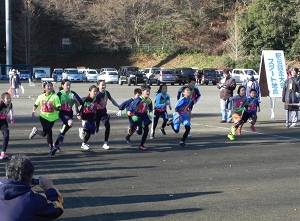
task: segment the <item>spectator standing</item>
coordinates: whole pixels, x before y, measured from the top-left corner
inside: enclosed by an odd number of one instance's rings
[[[298,103],[299,101],[300,85],[298,79],[297,81],[298,68],[294,68],[291,72],[291,77],[286,79],[283,89],[282,94],[282,102],[284,102],[284,107],[286,111],[286,126],[298,127],[298,114],[299,106],[297,105],[288,105],[291,104]]]
[[[200,75],[199,70],[196,70],[194,74],[195,79],[196,81],[196,85],[200,85],[199,81],[200,77]]]
[[[220,123],[231,123],[232,119],[231,115],[232,103],[233,102],[229,102],[228,105],[228,110],[226,110],[227,102],[229,98],[233,96],[233,91],[234,91],[236,87],[236,83],[234,79],[230,76],[229,70],[224,70],[223,73],[224,78],[220,80],[220,81],[217,85],[217,87],[220,91],[220,105],[222,117]]]
[[[0,183],[0,194],[1,216],[1,220],[11,221],[28,220],[36,221],[41,220],[48,221],[56,219],[62,215],[63,211],[63,199],[60,193],[55,189],[51,180],[41,176],[39,178],[39,186],[44,190],[44,194],[40,194],[32,191],[32,180],[34,173],[34,166],[28,157],[24,155],[14,155],[6,165],[6,178],[3,178]]]
[[[12,90],[14,95],[13,96],[13,97],[17,97],[18,99],[19,95],[19,89],[21,86],[20,76],[18,75],[16,71],[14,71],[11,73],[10,80],[10,86]]]
[[[246,89],[246,96],[249,97],[250,95],[250,93],[251,89],[255,89],[257,93],[256,92],[256,97],[257,97],[259,101],[261,101],[260,90],[260,86],[257,80],[254,78],[253,73],[251,70],[248,70],[247,73],[247,77],[242,84]]]

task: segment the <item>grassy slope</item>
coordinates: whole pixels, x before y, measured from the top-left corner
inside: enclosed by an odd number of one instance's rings
[[[159,55],[161,56],[153,55],[149,55],[143,54],[131,56],[125,55],[124,54],[114,55],[97,54],[91,55],[81,54],[83,55],[63,55],[55,57],[45,60],[39,64],[33,65],[36,66],[38,65],[49,66],[52,68],[63,67],[61,68],[83,66],[91,68],[113,67],[118,68],[124,65],[132,65],[140,67],[142,69],[155,66],[162,67],[168,67],[172,68],[179,67],[186,67],[209,68],[216,68],[221,67],[221,57],[215,57],[205,56],[201,54],[184,54]]]

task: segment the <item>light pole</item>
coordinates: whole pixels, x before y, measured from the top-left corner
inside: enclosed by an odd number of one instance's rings
[[[11,4],[10,0],[5,0],[5,10],[6,28],[6,66],[7,72],[5,73],[8,73],[10,66],[11,68],[12,62],[12,27],[11,10]]]

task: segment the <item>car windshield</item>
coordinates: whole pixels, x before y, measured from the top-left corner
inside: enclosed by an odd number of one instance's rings
[[[168,70],[166,71],[162,71],[163,74],[168,74],[173,75],[174,72]]]
[[[39,73],[44,73],[44,70],[37,70],[34,72]]]
[[[88,71],[88,74],[97,74],[97,72],[95,71]]]
[[[66,73],[69,74],[78,74],[78,71],[76,70],[67,70]]]
[[[245,69],[245,73],[248,73],[246,72],[251,71],[253,75],[257,75],[257,73],[251,69]]]
[[[114,68],[106,68],[107,71],[116,71],[116,69]]]
[[[194,75],[193,69],[182,69],[182,73],[186,75]]]
[[[136,71],[134,72],[139,71],[139,68],[135,67],[131,67],[126,69],[129,71]]]
[[[205,76],[213,77],[216,76],[216,71],[214,70],[205,70],[204,73]]]
[[[118,75],[118,73],[116,72],[109,72],[109,75]]]

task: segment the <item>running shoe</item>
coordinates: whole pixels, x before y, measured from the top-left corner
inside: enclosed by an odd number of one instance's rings
[[[53,145],[57,150],[56,153],[60,153],[61,151],[61,150],[58,143],[56,146],[54,142]]]
[[[238,128],[237,131],[237,135],[241,135],[242,134],[241,129],[242,128]]]
[[[33,138],[37,133],[38,129],[35,127],[33,127],[32,131],[29,136],[29,139],[33,139]]]
[[[8,159],[9,156],[5,153],[2,152],[0,156],[0,159]]]
[[[164,129],[164,128],[161,127],[160,130],[163,135],[166,135],[166,133]]]
[[[230,134],[227,135],[228,138],[233,141],[234,139],[235,141],[235,136],[234,135],[230,133]]]
[[[236,134],[237,128],[234,126],[232,126],[231,129],[231,134],[234,135]]]
[[[81,148],[85,150],[89,150],[89,145],[85,143],[82,143]]]
[[[139,149],[144,151],[144,150],[148,149],[142,145],[141,146],[140,144]]]
[[[169,125],[173,124],[173,119],[171,117],[168,122],[166,124],[167,126],[171,126]]]
[[[150,139],[153,139],[154,138],[154,134],[152,132],[150,135]]]
[[[110,149],[110,146],[106,143],[104,143],[102,147],[102,148],[106,150]]]
[[[192,136],[189,132],[188,137],[192,137]]]
[[[254,133],[256,131],[254,125],[251,125],[250,128]]]
[[[57,153],[57,148],[53,147],[51,147],[50,150],[50,155],[55,155],[56,151]]]
[[[187,144],[186,146],[185,142],[180,142],[179,145],[180,147],[187,148]]]
[[[127,144],[131,144],[131,141],[129,136],[127,136],[124,138],[127,143]]]

